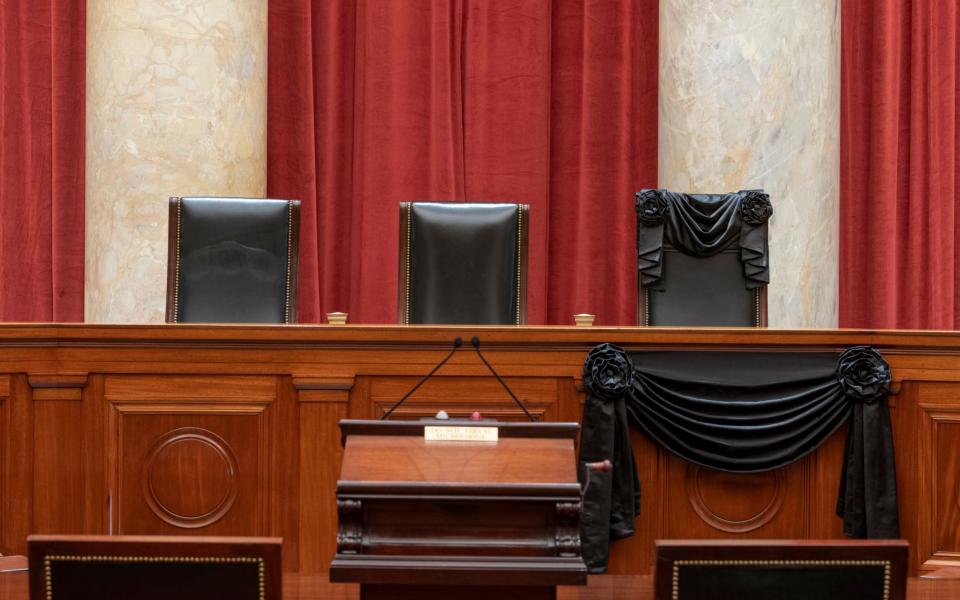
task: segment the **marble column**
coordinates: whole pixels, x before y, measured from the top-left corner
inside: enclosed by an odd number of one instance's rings
[[[172,196],[264,196],[266,187],[266,117],[267,1],[255,0],[87,0],[86,238],[86,322],[162,322],[164,318],[167,252],[167,197]]]
[[[768,299],[770,327],[837,327],[839,128],[839,81],[840,0],[804,0],[800,2],[773,2],[769,0],[660,0],[659,129],[659,186],[676,191],[711,193],[763,187],[769,193],[776,212],[770,222],[771,280]]]

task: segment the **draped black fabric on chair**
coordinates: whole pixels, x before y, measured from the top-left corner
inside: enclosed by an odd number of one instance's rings
[[[296,319],[299,224],[300,202],[296,200],[171,197],[169,203],[169,235],[166,321],[177,322],[293,323]]]
[[[776,469],[797,460],[816,449],[844,422],[850,422],[837,510],[844,521],[844,533],[851,537],[894,538],[899,536],[894,457],[887,399],[891,377],[889,366],[875,349],[855,346],[840,353],[745,352],[695,351],[627,352],[609,343],[593,348],[584,366],[584,380],[588,393],[584,413],[580,463],[611,459],[615,466],[612,475],[594,480],[584,499],[583,544],[585,563],[596,572],[606,570],[607,540],[631,535],[640,492],[629,442],[628,422],[637,425],[659,444],[683,459],[714,469],[736,472],[755,472]]]
[[[766,326],[766,286],[769,282],[767,222],[773,211],[768,196],[761,190],[749,190],[725,194],[685,194],[661,190],[645,189],[636,194],[638,263],[638,321],[641,325]]]
[[[528,217],[528,204],[418,202],[401,204],[400,233],[400,257],[398,287],[398,320],[405,324],[523,324],[526,320],[526,268]]]

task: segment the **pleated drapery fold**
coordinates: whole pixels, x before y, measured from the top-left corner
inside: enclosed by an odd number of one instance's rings
[[[615,464],[612,473],[599,473],[585,493],[582,534],[585,562],[594,573],[606,570],[608,541],[633,534],[633,519],[638,513],[640,492],[627,426],[634,424],[662,447],[687,461],[713,469],[743,473],[768,471],[786,466],[814,451],[845,422],[849,428],[837,506],[847,536],[862,538],[895,538],[899,536],[896,474],[887,396],[891,379],[889,365],[875,349],[855,346],[841,353],[676,351],[627,353],[612,344],[602,344],[592,349],[584,365],[584,381],[588,394],[584,409],[580,472],[584,477],[586,463],[609,459]]]
[[[84,0],[6,0],[0,3],[0,321],[82,321],[84,316],[84,185],[86,4]]]

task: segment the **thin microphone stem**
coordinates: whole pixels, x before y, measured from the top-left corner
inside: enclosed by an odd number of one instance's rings
[[[521,409],[531,422],[535,421],[534,417],[529,412],[523,404],[506,384],[480,351],[479,346],[479,338],[475,336],[470,340],[481,360],[514,401]]]
[[[381,420],[385,420],[409,397],[426,381],[450,359],[456,351],[462,344],[461,337],[455,338],[453,347],[445,358],[441,361],[428,373],[420,379],[418,383],[401,398],[387,410],[381,418]]]

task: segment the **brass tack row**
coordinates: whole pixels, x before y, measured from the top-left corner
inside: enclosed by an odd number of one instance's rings
[[[201,557],[165,556],[111,556],[89,555],[46,555],[44,559],[44,580],[47,600],[53,600],[52,573],[52,561],[71,562],[157,563],[197,563],[202,564],[221,563],[229,563],[233,564],[244,563],[258,565],[258,578],[259,600],[265,600],[265,569],[263,557]]]
[[[890,561],[878,560],[835,559],[831,560],[753,560],[749,559],[729,560],[704,559],[702,560],[678,560],[674,562],[672,573],[672,591],[671,596],[672,600],[679,600],[679,567],[684,566],[875,566],[884,568],[883,600],[889,600],[890,596],[891,565]]]

